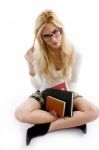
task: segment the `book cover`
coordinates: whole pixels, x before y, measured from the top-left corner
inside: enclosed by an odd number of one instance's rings
[[[66,102],[63,101],[59,99],[55,98],[51,96],[47,96],[46,101],[46,109],[49,113],[51,110],[55,110],[55,112],[56,112],[58,117],[64,117],[65,112]]]
[[[55,89],[63,90],[67,91],[67,84],[66,86],[65,82],[58,84],[50,88]]]

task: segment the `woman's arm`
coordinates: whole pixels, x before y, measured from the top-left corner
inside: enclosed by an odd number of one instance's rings
[[[34,55],[34,47],[30,47],[32,48],[28,49],[25,55],[25,58],[27,62],[29,70],[29,74],[33,76],[36,74],[35,68],[35,64],[33,59]]]
[[[42,81],[38,74],[37,73],[33,76],[30,75],[30,77],[31,83],[36,90],[41,90],[42,85]]]
[[[42,85],[42,81],[36,70],[35,58],[34,54],[35,56],[34,51],[34,47],[32,47],[26,52],[25,57],[26,61],[27,60],[29,72],[30,78],[32,84],[35,89],[40,90]]]
[[[81,65],[82,61],[82,57],[81,53],[77,50],[75,52],[75,62],[71,71],[71,75],[69,85],[70,90],[75,90],[76,86],[79,76]]]

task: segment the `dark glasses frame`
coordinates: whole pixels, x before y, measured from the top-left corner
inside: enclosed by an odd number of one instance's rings
[[[57,29],[53,29],[55,30],[48,34],[42,34],[41,36],[44,41],[48,41],[52,39],[51,38],[54,36],[55,37],[60,36],[62,32],[62,28],[55,28]]]

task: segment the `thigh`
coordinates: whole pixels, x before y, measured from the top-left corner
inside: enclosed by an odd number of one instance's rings
[[[83,97],[79,97],[75,99],[74,100],[74,110],[83,111],[83,112],[97,109],[95,105],[89,101],[83,98]]]
[[[39,109],[41,109],[41,106],[39,102],[34,98],[28,98],[27,100],[20,105],[19,110],[27,112],[29,112]]]

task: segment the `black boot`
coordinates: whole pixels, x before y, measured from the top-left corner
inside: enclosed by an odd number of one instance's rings
[[[88,133],[87,132],[87,125],[85,124],[81,125],[76,127],[80,129],[81,129],[84,134]]]
[[[26,145],[29,145],[32,138],[46,134],[49,128],[50,124],[51,123],[45,123],[43,124],[36,124],[33,126],[29,128],[28,129],[26,135]]]

